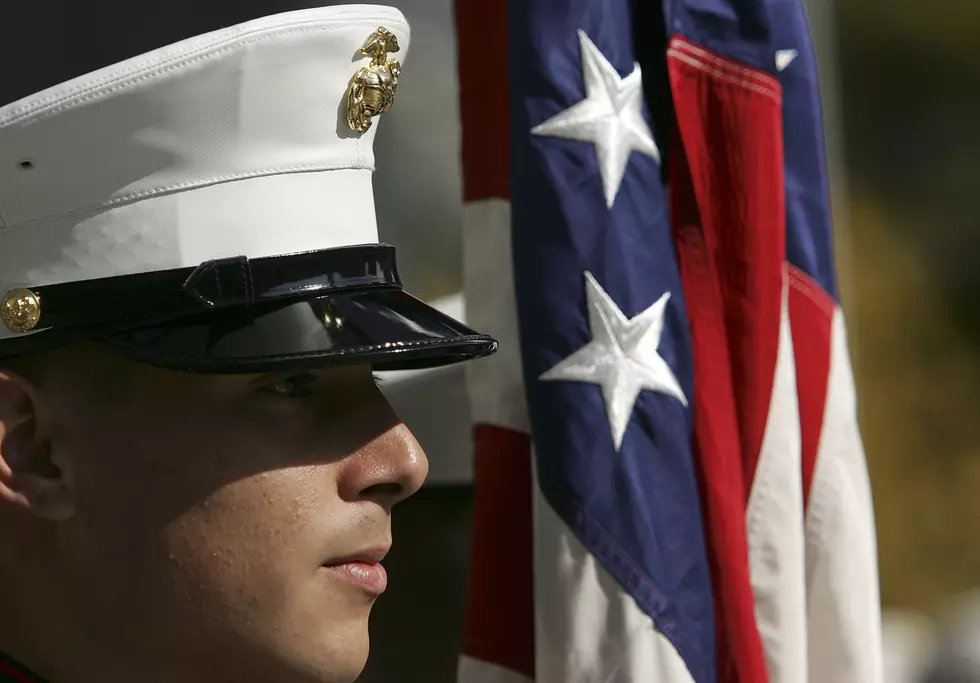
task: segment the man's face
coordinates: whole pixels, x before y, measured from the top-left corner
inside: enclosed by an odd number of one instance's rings
[[[75,513],[65,521],[50,523],[52,543],[73,628],[86,629],[111,643],[121,661],[143,662],[166,681],[351,681],[359,674],[368,654],[368,613],[383,587],[383,570],[373,566],[391,544],[391,506],[417,490],[427,473],[427,462],[419,445],[392,412],[366,367],[348,367],[270,376],[216,376],[165,371],[100,354],[96,362],[106,364],[104,386],[80,386],[70,375],[41,383],[53,461],[70,473]]]

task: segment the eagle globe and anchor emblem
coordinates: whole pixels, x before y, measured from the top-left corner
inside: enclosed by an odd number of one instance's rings
[[[348,98],[347,117],[350,128],[359,133],[365,133],[373,124],[370,119],[388,111],[393,103],[401,68],[400,62],[388,58],[388,53],[398,52],[400,48],[396,36],[383,27],[379,27],[364,43],[359,52],[372,58],[369,65],[358,70],[350,81]]]

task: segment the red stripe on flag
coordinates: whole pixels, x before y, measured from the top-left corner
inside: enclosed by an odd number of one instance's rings
[[[507,67],[507,3],[502,1],[458,0],[455,5],[458,43],[459,95],[462,126],[462,153],[464,201],[494,198],[509,199],[510,125]]]
[[[693,173],[693,185],[709,250],[714,256],[721,287],[728,345],[733,357],[731,368],[742,451],[744,498],[748,501],[768,416],[778,346],[785,246],[785,197],[784,193],[780,85],[774,78],[675,37],[671,44],[671,78],[683,146]]]
[[[691,328],[695,374],[695,444],[715,598],[718,639],[718,681],[725,683],[763,683],[768,680],[763,648],[755,619],[754,598],[749,575],[745,512],[766,426],[778,350],[785,243],[784,197],[780,85],[771,77],[675,36],[667,54],[678,128],[677,142],[670,151],[670,181],[672,220]]]
[[[800,269],[791,266],[789,270],[789,312],[796,363],[797,387],[801,429],[803,495],[805,506],[808,501],[824,417],[830,367],[832,321],[836,306],[831,296],[811,277]]]
[[[486,424],[475,427],[474,516],[468,606],[462,645],[463,654],[516,671],[533,679],[535,658],[534,639],[533,546],[531,442],[526,434]],[[509,198],[510,147],[507,21],[507,2],[457,0],[455,7],[457,29],[464,202]]]
[[[467,616],[463,636],[463,653],[473,658],[494,663],[534,678],[534,613],[531,444],[528,435],[492,425],[478,425],[475,429],[475,503]]]

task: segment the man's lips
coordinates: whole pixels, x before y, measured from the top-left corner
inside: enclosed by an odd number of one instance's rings
[[[345,555],[329,559],[323,563],[323,566],[329,566],[350,563],[377,564],[381,562],[391,549],[390,543],[367,548]]]
[[[331,559],[322,565],[322,569],[332,577],[340,579],[357,587],[372,595],[379,596],[384,592],[387,586],[387,572],[380,563],[391,547],[386,545],[363,550],[347,556]]]

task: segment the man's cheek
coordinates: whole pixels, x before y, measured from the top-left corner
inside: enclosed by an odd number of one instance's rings
[[[167,556],[161,572],[161,580],[167,582],[178,618],[203,619],[210,623],[231,625],[234,631],[245,632],[270,620],[275,621],[295,599],[295,594],[301,578],[285,549],[291,544],[285,528],[274,536],[269,536],[267,528],[248,517],[225,516],[221,521],[210,515],[210,509],[221,506],[209,500],[208,513],[201,515],[200,509],[175,521],[166,531]]]
[[[241,574],[247,577],[269,573],[275,566],[289,564],[302,533],[302,526],[294,511],[296,506],[295,498],[286,488],[274,485],[275,478],[268,474],[260,474],[224,486],[192,505],[166,526],[167,541],[174,554],[196,562],[198,573],[222,582],[230,581],[232,576]]]

